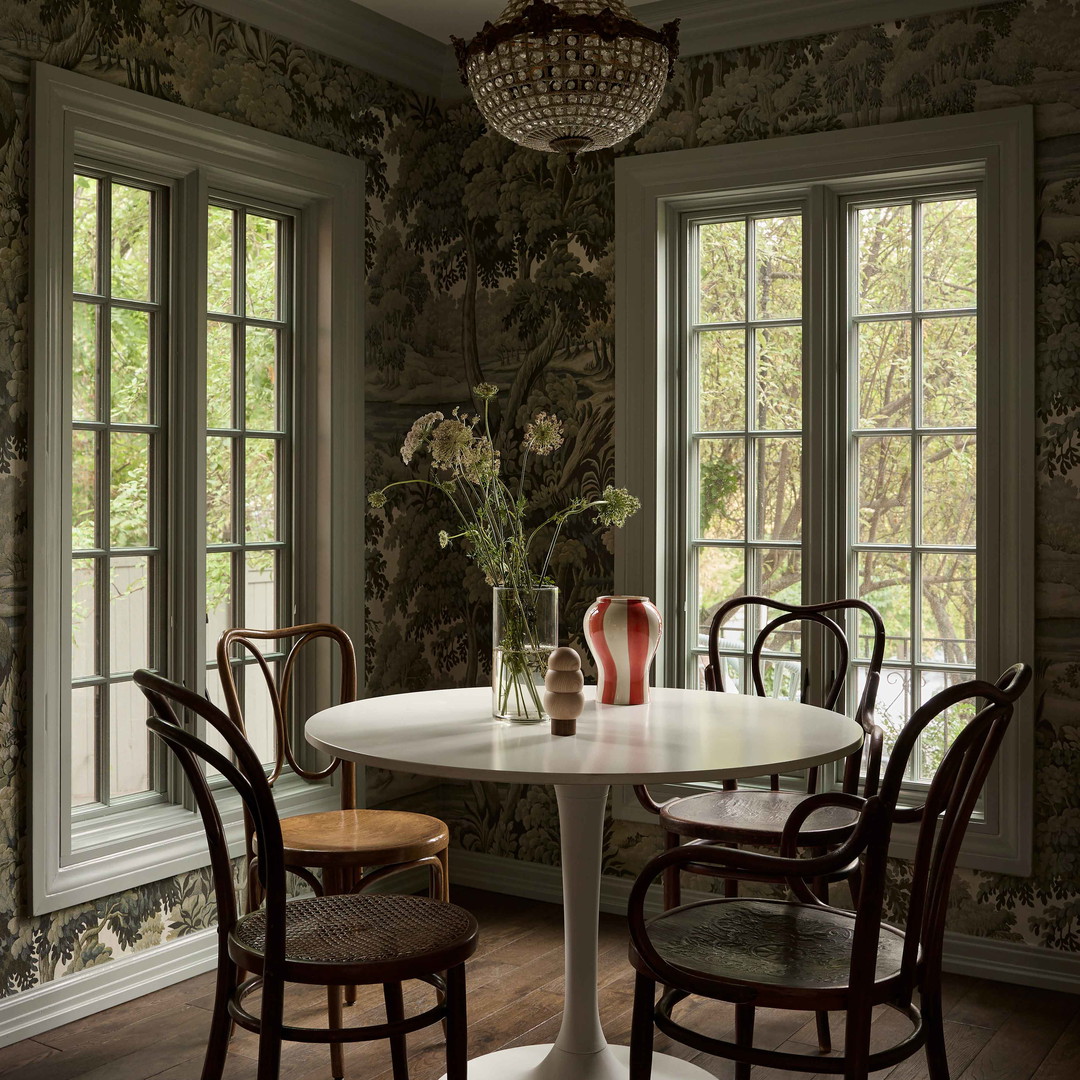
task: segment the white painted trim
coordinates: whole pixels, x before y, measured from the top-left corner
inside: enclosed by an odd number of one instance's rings
[[[1080,993],[1080,955],[1027,944],[946,932],[944,944],[943,967],[946,971],[1059,992]],[[449,860],[452,884],[557,904],[562,904],[561,868],[481,853],[454,849]],[[624,916],[634,879],[605,876],[601,880],[600,911]],[[683,889],[683,903],[691,903],[717,897],[703,890]],[[661,911],[661,896],[658,888],[651,891],[647,909],[651,914]]]
[[[0,1047],[7,1046],[214,969],[217,961],[217,930],[213,928],[181,937],[157,946],[91,968],[83,972],[58,978],[0,1000]]]

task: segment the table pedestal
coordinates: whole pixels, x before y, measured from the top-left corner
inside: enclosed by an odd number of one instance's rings
[[[600,1023],[597,984],[598,922],[604,820],[608,791],[607,785],[555,785],[559,809],[564,913],[565,1001],[561,1027],[555,1043],[511,1048],[472,1059],[469,1063],[469,1080],[627,1080],[629,1047],[608,1045]],[[667,1055],[653,1054],[652,1080],[713,1080],[705,1069]]]

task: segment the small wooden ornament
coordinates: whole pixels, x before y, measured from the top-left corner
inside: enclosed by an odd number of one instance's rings
[[[553,651],[549,657],[545,683],[544,707],[551,719],[551,734],[558,736],[568,736],[576,734],[576,720],[584,708],[583,678],[579,656],[574,649],[562,647]]]

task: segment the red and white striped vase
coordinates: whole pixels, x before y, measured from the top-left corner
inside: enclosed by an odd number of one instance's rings
[[[597,667],[598,679],[596,701],[603,704],[634,705],[648,703],[650,699],[649,671],[662,634],[662,619],[656,607],[647,596],[599,596],[586,613],[584,620],[584,635]]]

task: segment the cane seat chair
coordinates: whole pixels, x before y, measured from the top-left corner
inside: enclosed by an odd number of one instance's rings
[[[465,1080],[467,1067],[465,961],[476,950],[477,924],[470,912],[437,898],[403,895],[319,895],[288,899],[281,824],[259,756],[231,719],[205,698],[144,669],[133,675],[154,710],[146,724],[174,752],[192,787],[207,834],[218,914],[218,968],[210,1033],[201,1080],[222,1080],[233,1022],[259,1036],[257,1080],[278,1080],[282,1039],[342,1046],[346,1042],[389,1040],[394,1080],[408,1080],[406,1035],[423,1027],[444,1022],[446,1031],[447,1080]],[[382,984],[387,1016],[386,1023],[343,1028],[339,1010],[326,1028],[298,1027],[284,1022],[284,984],[327,985],[330,996],[344,984]],[[259,852],[257,870],[264,906],[241,916],[223,824],[201,766],[216,768],[238,792],[252,821]],[[417,979],[436,987],[437,1004],[406,1018],[401,983]],[[196,736],[177,719],[176,707],[200,717],[225,740],[228,756]],[[250,1011],[244,1001],[256,989],[262,992],[258,1015]]]
[[[896,1064],[925,1047],[930,1080],[949,1080],[941,1007],[941,950],[950,886],[961,842],[990,768],[1012,719],[1015,703],[1030,681],[1031,668],[1016,664],[995,683],[972,681],[947,688],[918,709],[902,730],[886,765],[880,791],[866,798],[843,792],[816,794],[799,804],[784,828],[779,856],[714,845],[666,850],[645,866],[629,898],[630,959],[637,973],[631,1037],[630,1080],[648,1080],[654,1025],[670,1038],[701,1051],[734,1060],[736,1080],[747,1080],[752,1065],[860,1080]],[[794,900],[724,897],[667,910],[647,921],[643,907],[650,884],[667,869],[678,869],[692,859],[713,864],[725,872],[788,884]],[[842,1011],[847,1015],[843,1054],[827,1057],[754,1047],[754,1010],[758,1006],[791,1010]],[[923,729],[959,704],[986,701],[949,747],[919,807],[901,807],[898,801],[907,764]],[[900,926],[883,922],[888,850],[893,824],[903,822],[918,825],[906,918]],[[796,857],[805,819],[822,807],[848,808],[857,814],[856,826],[841,847],[813,857]],[[717,1039],[685,1026],[672,1016],[676,1006],[690,995],[736,1004],[735,1042]],[[864,863],[856,912],[825,905],[807,883],[857,859]],[[888,1005],[909,1019],[911,1032],[891,1047],[870,1053],[871,1012],[876,1005]],[[656,983],[666,986],[659,1002],[655,1002]]]
[[[765,664],[790,665],[792,657],[769,649],[770,640],[795,628],[819,625],[833,644],[836,665],[821,699],[814,703],[831,710],[840,704],[852,654],[843,624],[849,612],[863,613],[872,632],[864,683],[854,716],[866,733],[863,746],[845,761],[842,790],[848,793],[872,794],[878,782],[883,732],[874,722],[875,702],[885,646],[885,629],[880,615],[872,605],[857,598],[812,605],[794,605],[754,595],[734,598],[720,606],[711,620],[708,642],[709,658],[704,674],[706,690],[730,692],[721,645],[723,631],[731,615],[740,610],[747,614],[756,609],[762,624],[749,654],[749,675],[756,695],[767,696]],[[807,771],[805,792],[780,790],[780,776],[770,776],[770,790],[742,790],[734,780],[725,780],[723,789],[657,803],[646,787],[634,788],[641,805],[659,817],[668,849],[685,842],[778,847],[785,823],[798,805],[817,791],[818,769]],[[837,845],[849,836],[856,817],[848,807],[823,807],[802,833],[800,844],[818,850]],[[664,878],[664,906],[673,908],[680,903],[680,878],[673,869]],[[718,874],[717,867],[690,863],[684,868],[692,872]],[[735,895],[738,881],[728,875],[726,893]],[[833,880],[848,876],[853,866],[832,875]],[[828,876],[818,884],[827,898]],[[767,608],[777,612],[769,618]]]

